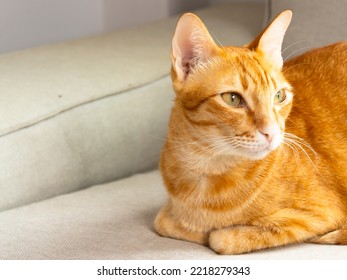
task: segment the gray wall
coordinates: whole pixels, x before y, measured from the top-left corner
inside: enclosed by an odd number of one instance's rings
[[[190,10],[216,4],[245,1],[252,2],[262,2],[266,0],[0,0],[0,53],[8,52],[32,47],[44,44],[63,41],[90,35],[98,34],[107,31],[115,29],[144,23],[155,20],[162,19],[174,14],[180,13],[186,10]]]

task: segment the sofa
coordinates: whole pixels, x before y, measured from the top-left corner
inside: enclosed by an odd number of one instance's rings
[[[294,245],[235,256],[219,256],[207,247],[188,242],[158,236],[153,229],[153,222],[157,213],[168,197],[157,167],[174,96],[169,75],[171,39],[178,16],[141,26],[118,30],[106,34],[0,55],[0,249],[0,259],[6,260],[33,259],[43,260],[102,259],[124,260],[147,259],[234,259],[241,260],[272,259],[347,259],[347,248],[343,246],[329,246],[309,244]],[[306,49],[341,40],[346,40],[347,13],[347,0],[319,1],[282,0],[251,3],[245,1],[210,7],[196,11],[218,42],[225,45],[243,45],[252,40],[276,13],[288,8],[293,10],[294,17],[285,42],[287,56],[294,55]]]

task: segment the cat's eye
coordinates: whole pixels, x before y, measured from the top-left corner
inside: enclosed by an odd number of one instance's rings
[[[285,101],[286,99],[286,95],[285,90],[281,89],[283,90],[279,90],[276,94],[274,98],[274,104],[279,104]]]
[[[221,94],[222,97],[225,102],[229,105],[233,107],[238,107],[243,105],[244,103],[243,99],[240,94],[233,92],[228,92]]]

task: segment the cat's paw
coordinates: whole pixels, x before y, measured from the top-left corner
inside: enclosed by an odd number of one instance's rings
[[[347,243],[347,226],[345,229],[341,229],[333,231],[321,236],[313,238],[306,242],[320,244],[341,245],[346,245]]]
[[[254,237],[257,233],[258,229],[254,227],[240,226],[232,228],[216,230],[211,232],[209,238],[209,247],[219,254],[227,255],[231,255],[247,253],[254,250],[258,249],[253,242],[255,238]]]
[[[180,239],[193,242],[203,245],[208,245],[208,233],[202,232],[192,231],[182,226],[174,220],[173,220],[171,216],[168,212],[167,208],[163,208],[158,214],[155,220],[154,225],[155,230],[158,234],[162,236],[171,238]]]
[[[244,252],[239,248],[237,244],[238,242],[235,237],[235,235],[232,229],[219,229],[221,230],[216,230],[211,232],[209,238],[209,244],[210,248],[214,250],[216,253],[225,255],[228,254],[240,254]]]

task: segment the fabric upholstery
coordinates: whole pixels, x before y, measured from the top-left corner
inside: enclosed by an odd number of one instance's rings
[[[343,246],[329,246],[309,244],[296,245],[236,256],[221,256],[214,253],[209,248],[188,242],[160,237],[153,230],[153,221],[159,209],[166,202],[166,194],[158,171],[153,171],[114,182],[59,196],[33,204],[6,211],[0,213],[0,259],[218,259],[252,259],[347,259],[347,249]]]
[[[170,50],[171,38],[177,17],[146,26],[116,31],[106,35],[46,46],[0,56],[0,98],[2,106],[0,112],[0,161],[3,165],[0,169],[0,210],[8,209],[94,185],[115,180],[139,172],[155,168],[158,162],[160,151],[166,128],[173,97],[171,82],[168,76],[170,68]],[[263,6],[258,4],[232,4],[199,11],[198,13],[211,31],[212,35],[224,44],[246,44],[260,31],[263,20]]]
[[[0,55],[0,88],[2,104],[6,104],[0,112],[0,136],[33,124],[85,103],[147,84],[168,74],[170,67],[170,57],[171,39],[178,16],[172,18],[144,26],[119,30],[105,35],[82,39],[64,43],[49,45],[27,50]],[[245,44],[260,30],[263,17],[263,6],[258,4],[235,4],[210,8],[197,12],[206,23],[214,36],[224,44]]]
[[[155,168],[158,161],[172,103],[173,95],[170,79],[166,77],[143,87],[86,104],[25,129],[0,137],[0,162],[5,163],[0,170],[0,210],[6,209],[51,197],[57,194],[69,192],[96,184],[110,181],[139,172]]]
[[[335,42],[347,40],[347,15],[347,0],[333,0],[329,1],[313,0],[271,0],[272,11],[271,16],[272,18],[284,10],[289,9],[293,11],[293,18],[285,37],[284,43],[284,47],[292,46],[288,48],[284,56],[288,56],[292,53],[291,57],[297,54],[312,48],[330,44]]]

